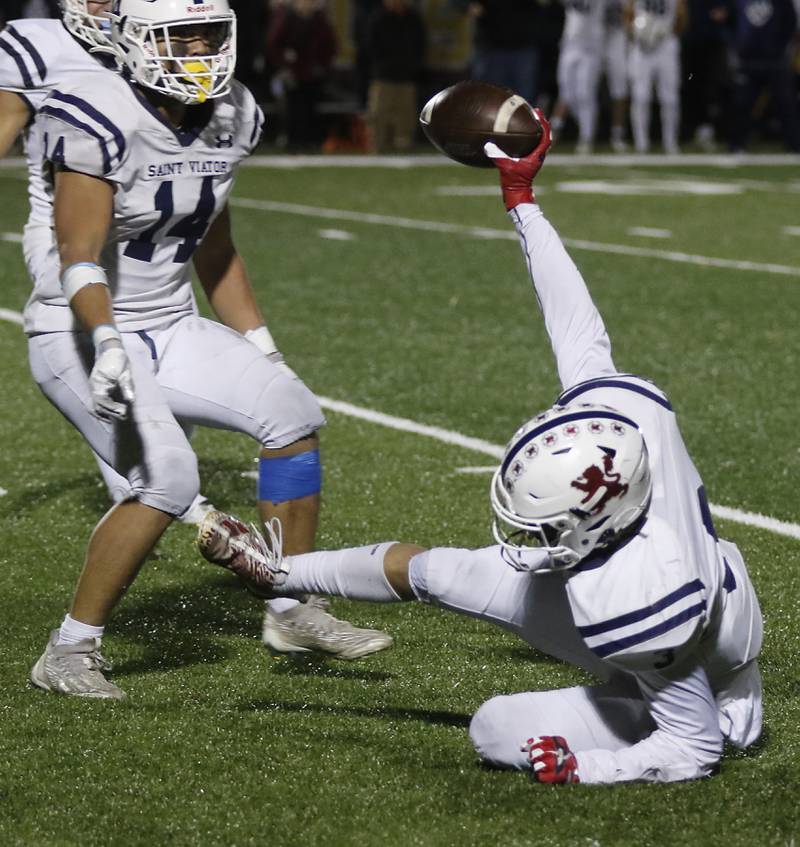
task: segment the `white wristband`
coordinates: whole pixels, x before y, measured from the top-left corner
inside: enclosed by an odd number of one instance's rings
[[[103,344],[110,341],[115,341],[122,347],[122,340],[119,331],[115,326],[108,324],[102,324],[95,327],[90,334],[96,350]]]
[[[108,287],[108,281],[105,271],[95,263],[78,263],[71,265],[64,270],[61,276],[61,282],[63,293],[69,303],[79,290],[91,284],[101,284]]]
[[[265,355],[277,352],[277,346],[267,327],[263,325],[257,328],[249,330],[244,333],[244,337],[253,344]]]

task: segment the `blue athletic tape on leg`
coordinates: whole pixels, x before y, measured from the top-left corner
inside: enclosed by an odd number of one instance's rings
[[[272,458],[261,457],[259,463],[258,499],[275,503],[279,503],[319,493],[322,485],[322,471],[319,450],[314,450],[295,455]]]

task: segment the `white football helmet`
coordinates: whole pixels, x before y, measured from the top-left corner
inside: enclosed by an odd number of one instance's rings
[[[229,91],[236,63],[236,18],[227,0],[115,0],[112,16],[112,39],[120,61],[137,83],[181,102],[192,105],[223,96]],[[189,28],[195,29],[199,25],[206,26],[213,41],[209,55],[188,55],[182,42]]]
[[[505,558],[519,570],[561,569],[573,567],[593,551],[610,545],[645,513],[649,504],[652,488],[647,448],[637,425],[623,414],[606,406],[591,404],[556,406],[526,422],[511,439],[501,464],[492,479],[490,495],[494,513],[493,532],[496,539],[511,555]],[[527,557],[519,554],[535,545],[549,552],[549,560],[542,564],[541,557]]]
[[[59,0],[64,24],[71,33],[86,44],[92,52],[116,53],[111,40],[110,19],[106,14],[100,15],[94,15],[90,13],[87,0]],[[110,9],[111,1],[107,5]]]

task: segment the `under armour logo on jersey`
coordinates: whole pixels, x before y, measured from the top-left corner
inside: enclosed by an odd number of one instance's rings
[[[217,148],[233,148],[234,137],[232,133],[227,133],[217,137],[216,142]]]
[[[598,514],[610,499],[622,496],[628,492],[628,485],[620,482],[621,474],[613,472],[613,457],[607,454],[603,458],[603,470],[596,465],[590,466],[584,470],[582,477],[571,482],[571,486],[585,492],[586,496],[581,500],[581,504],[588,504],[591,500],[590,514]],[[599,492],[603,492],[597,501],[596,498]]]

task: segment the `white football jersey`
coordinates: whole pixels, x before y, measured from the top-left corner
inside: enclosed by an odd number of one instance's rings
[[[123,331],[141,331],[166,325],[196,311],[191,284],[191,261],[194,250],[226,203],[238,164],[252,152],[260,137],[264,116],[249,91],[237,82],[226,96],[189,110],[195,124],[176,131],[134,86],[108,70],[101,81],[97,75],[84,76],[54,90],[41,107],[40,118],[46,159],[45,186],[52,197],[51,166],[61,167],[107,180],[115,188],[113,219],[102,262],[108,274],[116,321]],[[76,324],[61,289],[59,260],[54,247],[25,310],[26,329],[29,333],[74,329]]]
[[[605,0],[563,0],[565,11],[565,20],[562,38],[562,49],[566,46],[583,46],[587,48],[598,49],[602,43],[604,30]]]
[[[59,19],[23,19],[10,22],[0,34],[0,89],[17,93],[26,101],[34,117],[25,134],[25,149],[29,173],[30,223],[50,225],[52,216],[51,203],[43,183],[41,169],[43,154],[40,124],[36,116],[46,97],[57,87],[68,84],[73,78],[99,71],[105,73],[109,64],[113,66],[113,59],[105,54],[91,54],[66,28]]]
[[[521,205],[512,212],[522,242],[564,389],[557,404],[574,406],[584,403],[609,405],[639,427],[648,449],[653,486],[651,503],[641,528],[608,552],[599,550],[565,573],[568,600],[578,632],[593,655],[617,669],[634,674],[645,692],[656,677],[665,710],[668,721],[703,699],[701,682],[698,695],[677,683],[673,691],[663,680],[683,674],[687,668],[701,667],[719,707],[719,722],[734,720],[725,733],[734,744],[749,744],[761,723],[748,713],[729,718],[725,691],[733,675],[753,661],[760,651],[762,632],[761,614],[741,556],[736,546],[717,537],[702,481],[687,451],[668,397],[648,380],[616,371],[605,327],[579,273],[554,231],[537,206]],[[599,754],[593,766],[603,771],[605,757]]]
[[[634,0],[633,9],[633,23],[632,36],[633,42],[645,50],[652,50],[664,41],[674,35],[675,27],[677,20],[678,0]]]

